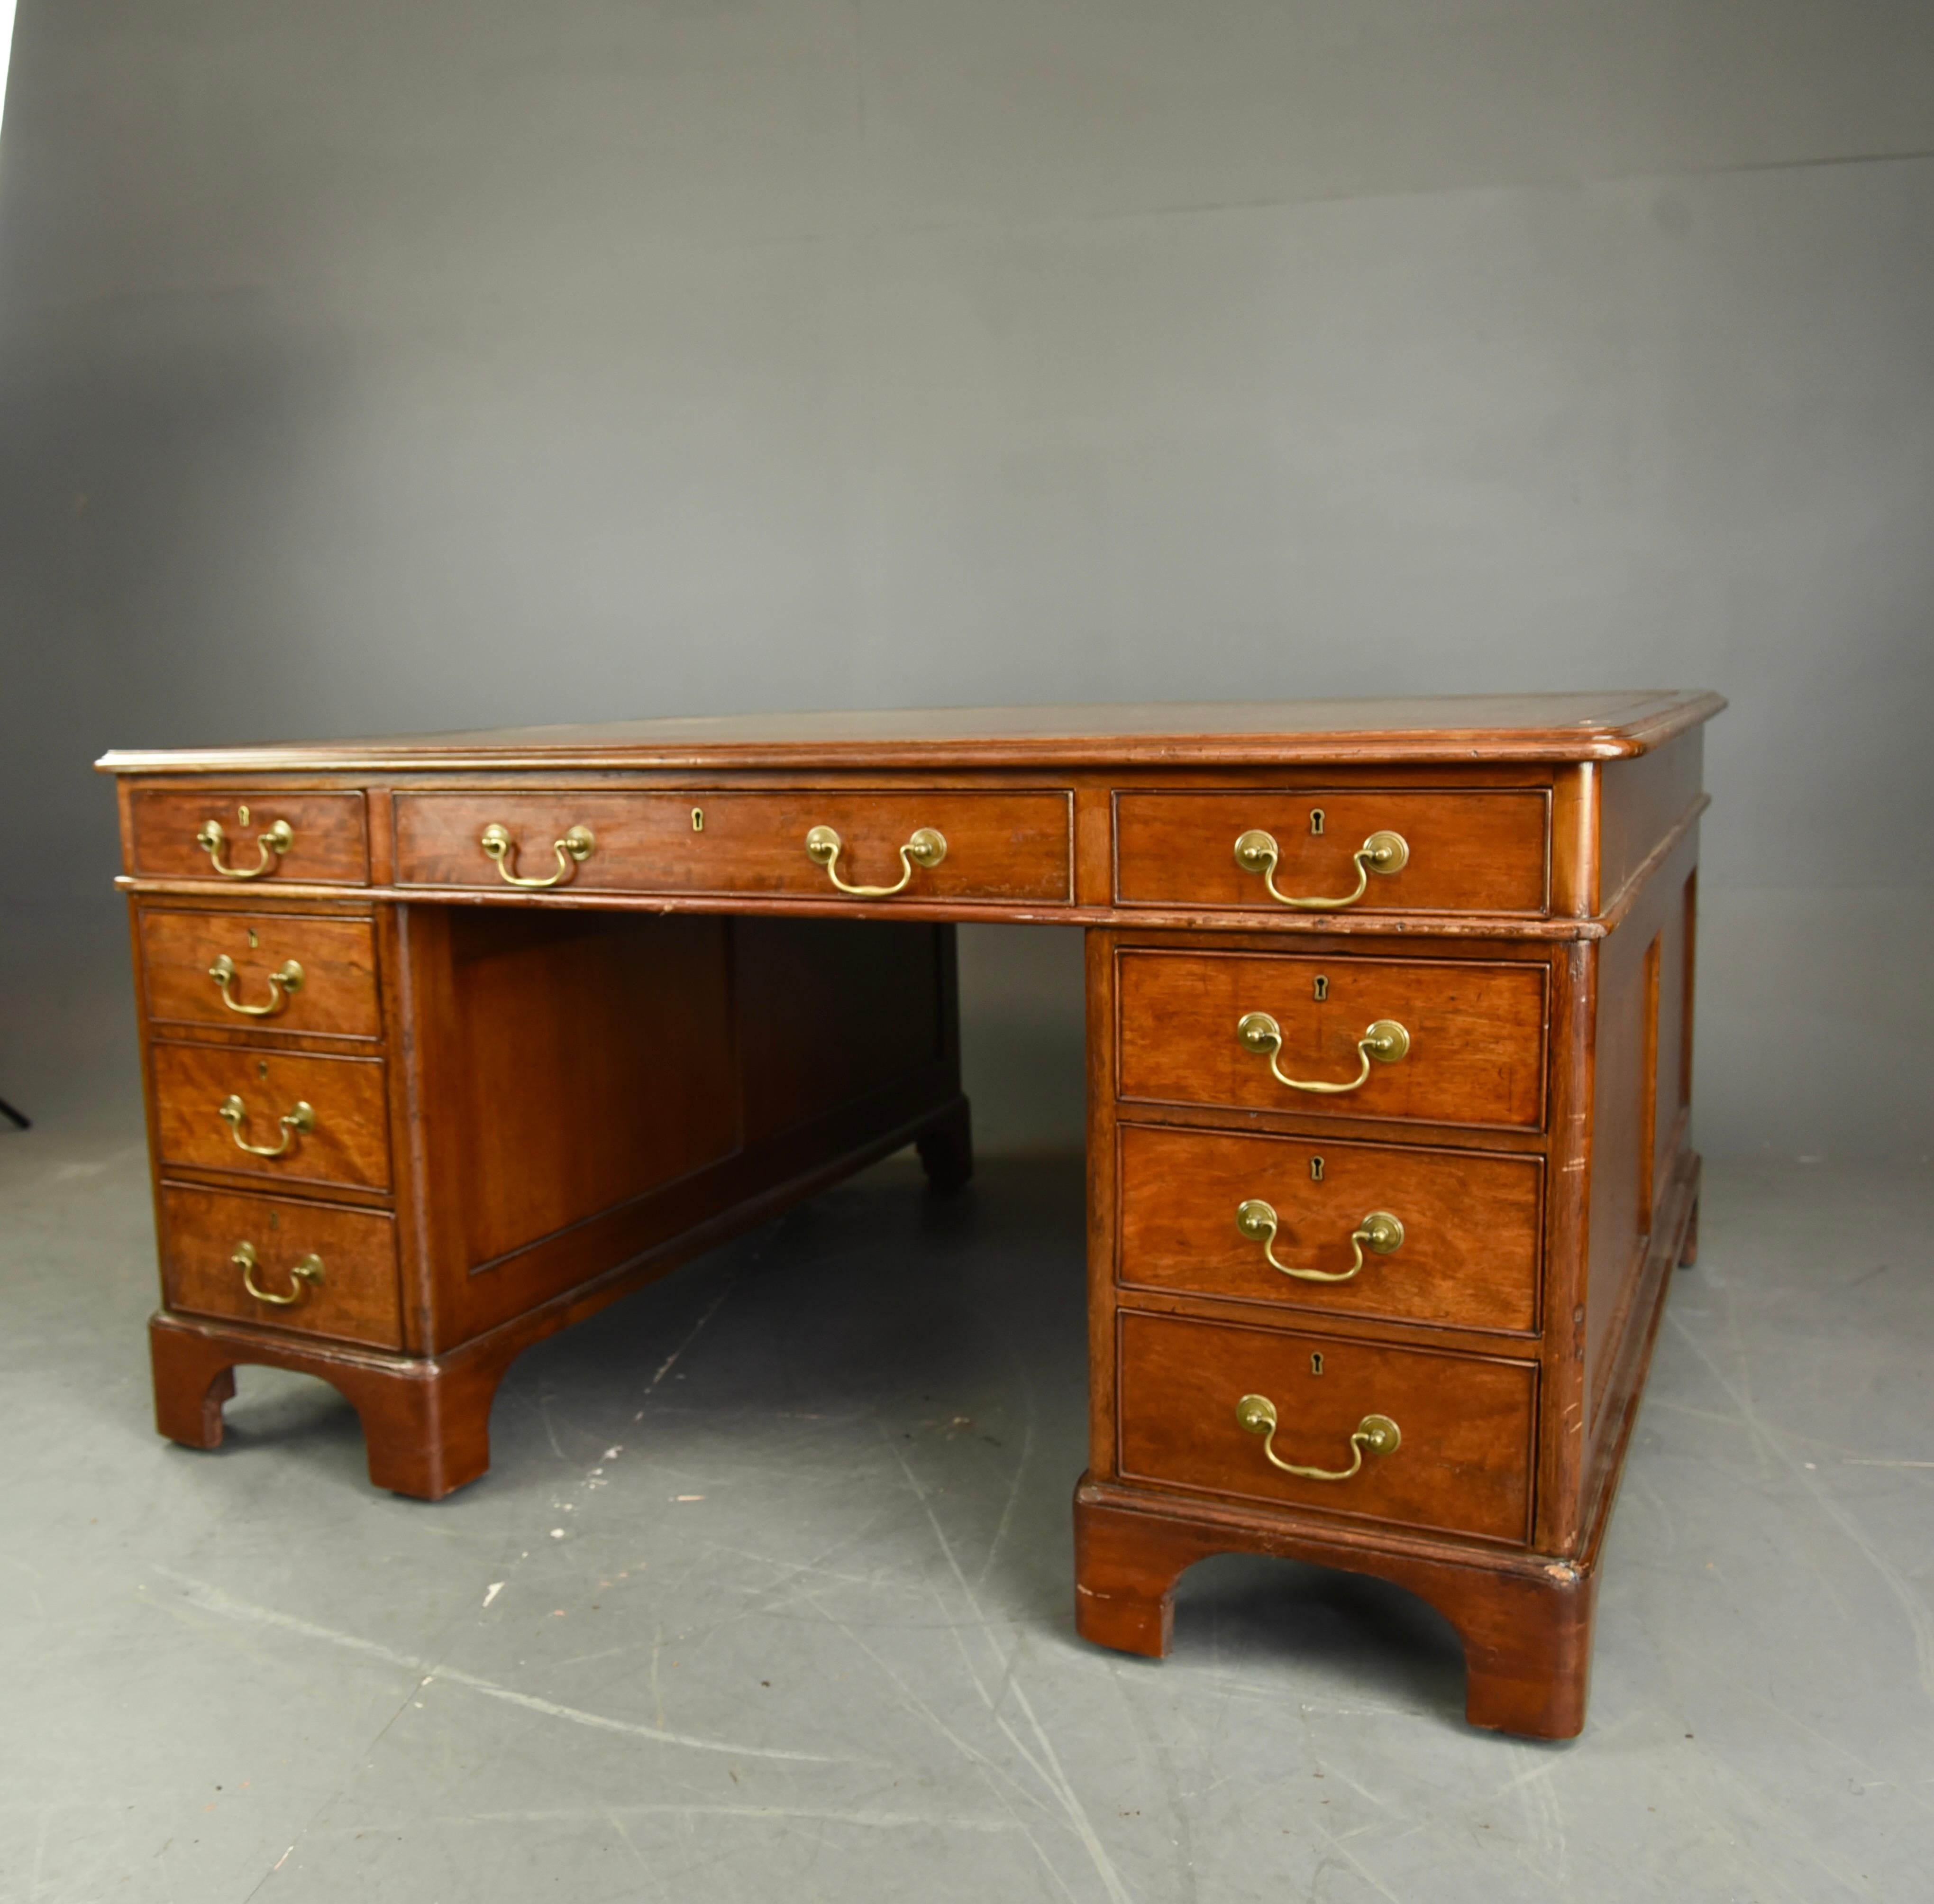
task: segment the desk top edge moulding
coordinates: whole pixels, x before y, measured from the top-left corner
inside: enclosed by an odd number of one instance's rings
[[[961,1088],[954,929],[960,921],[1059,923],[1086,929],[1089,1447],[1074,1501],[1076,1628],[1096,1643],[1158,1656],[1170,1646],[1175,1580],[1197,1558],[1248,1550],[1379,1575],[1429,1600],[1461,1636],[1471,1722],[1531,1737],[1570,1737],[1584,1724],[1598,1561],[1672,1269],[1696,1249],[1699,1161],[1690,1143],[1697,869],[1708,692],[1558,694],[761,716],[113,753],[129,906],[163,1300],[149,1327],[158,1430],[189,1448],[218,1447],[238,1364],[295,1369],[333,1384],[358,1411],[376,1485],[434,1500],[486,1473],[492,1397],[523,1348],[907,1144],[941,1192],[972,1176],[971,1113]]]

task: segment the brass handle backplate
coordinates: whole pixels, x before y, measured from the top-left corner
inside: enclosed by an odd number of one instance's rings
[[[1272,1444],[1279,1425],[1277,1410],[1270,1399],[1257,1393],[1243,1396],[1237,1404],[1237,1420],[1246,1432],[1264,1437],[1264,1451],[1270,1463],[1282,1472],[1299,1478],[1326,1482],[1342,1482],[1354,1477],[1362,1469],[1366,1452],[1383,1457],[1395,1453],[1401,1444],[1401,1433],[1395,1420],[1378,1413],[1363,1416],[1350,1436],[1353,1454],[1350,1466],[1342,1469],[1329,1470],[1288,1463],[1276,1454]]]
[[[216,983],[224,1007],[239,1015],[262,1018],[276,1016],[285,1008],[290,998],[301,988],[305,977],[301,965],[293,958],[285,962],[280,969],[267,975],[271,997],[266,1004],[252,1005],[239,1002],[230,990],[238,975],[233,960],[225,954],[218,956],[209,969],[209,976]]]
[[[315,1126],[315,1114],[308,1102],[300,1101],[278,1120],[282,1133],[280,1142],[273,1146],[257,1146],[246,1140],[241,1130],[248,1113],[246,1103],[239,1095],[230,1095],[218,1107],[218,1115],[230,1125],[233,1140],[237,1148],[250,1155],[267,1158],[279,1158],[291,1150],[299,1134],[312,1131]]]
[[[287,821],[279,819],[257,836],[258,862],[254,867],[236,867],[222,863],[221,854],[226,836],[220,821],[211,818],[203,823],[195,836],[196,844],[209,854],[214,871],[222,876],[244,880],[258,878],[273,870],[279,858],[292,848],[294,840],[294,830]]]
[[[229,1259],[233,1265],[242,1270],[244,1288],[258,1301],[275,1306],[290,1306],[302,1300],[311,1285],[319,1285],[324,1279],[324,1266],[321,1257],[312,1252],[290,1267],[291,1288],[288,1294],[277,1294],[261,1288],[254,1279],[259,1258],[254,1243],[246,1240],[238,1243]]]
[[[1327,1095],[1346,1093],[1359,1089],[1369,1078],[1372,1062],[1394,1063],[1402,1059],[1410,1049],[1410,1035],[1398,1021],[1381,1019],[1373,1022],[1356,1042],[1361,1062],[1357,1077],[1342,1082],[1301,1080],[1288,1077],[1279,1067],[1282,1035],[1278,1022],[1268,1013],[1258,1011],[1246,1014],[1239,1022],[1237,1035],[1246,1048],[1259,1054],[1268,1054],[1271,1074],[1285,1086],[1306,1092]]]
[[[1364,1267],[1366,1249],[1380,1255],[1390,1255],[1401,1247],[1405,1237],[1401,1220],[1387,1212],[1373,1210],[1366,1215],[1350,1236],[1354,1258],[1348,1270],[1336,1272],[1327,1272],[1284,1264],[1274,1254],[1273,1246],[1279,1223],[1274,1207],[1262,1199],[1249,1199],[1240,1204],[1236,1217],[1237,1227],[1245,1237],[1263,1244],[1264,1257],[1272,1267],[1285,1276],[1306,1281],[1328,1283],[1346,1282],[1355,1278]]]
[[[589,857],[595,847],[595,836],[589,827],[575,824],[553,844],[557,865],[551,874],[541,877],[522,877],[512,870],[518,850],[508,830],[500,824],[492,823],[484,828],[479,842],[483,851],[495,863],[501,878],[509,885],[525,889],[543,889],[567,883],[576,867]]]
[[[871,898],[894,896],[910,884],[916,866],[931,869],[944,860],[948,848],[944,836],[935,828],[920,827],[898,849],[903,869],[901,878],[892,886],[851,885],[841,878],[836,864],[844,845],[840,836],[831,826],[815,825],[806,835],[806,851],[814,863],[825,868],[835,887],[848,896]]]
[[[1280,848],[1274,836],[1265,830],[1254,828],[1242,833],[1234,843],[1235,860],[1245,872],[1261,875],[1271,897],[1289,908],[1311,911],[1338,911],[1352,906],[1366,895],[1371,873],[1390,876],[1401,871],[1407,863],[1410,850],[1403,836],[1387,830],[1372,833],[1351,857],[1357,869],[1357,884],[1351,893],[1334,899],[1285,895],[1275,884],[1275,874],[1280,860]]]

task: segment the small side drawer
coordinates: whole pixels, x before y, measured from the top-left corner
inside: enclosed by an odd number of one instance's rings
[[[1119,1280],[1122,1286],[1270,1303],[1330,1314],[1527,1333],[1535,1329],[1544,1167],[1539,1158],[1206,1132],[1121,1124]]]
[[[240,1047],[156,1042],[151,1049],[158,1152],[162,1164],[246,1173],[288,1182],[383,1189],[390,1181],[384,1065],[380,1060],[257,1050]]]
[[[143,908],[139,921],[149,1018],[154,1022],[375,1041],[381,1035],[372,923],[369,920],[313,915]]]
[[[1547,973],[1542,964],[1144,950],[1119,954],[1119,1096],[1125,1101],[1523,1129],[1543,1124]],[[1373,1027],[1400,1027],[1402,1047],[1387,1029],[1378,1034],[1385,1062],[1365,1045]]]
[[[239,885],[252,881],[363,886],[369,878],[365,803],[362,793],[191,792],[147,788],[131,794],[130,871],[140,877],[205,879],[218,886]]]
[[[398,883],[502,890],[508,884],[581,892],[782,896],[840,902],[845,896],[833,875],[851,887],[895,889],[857,896],[904,896],[908,900],[1070,902],[1072,896],[1071,802],[1065,791],[981,794],[971,791],[755,792],[693,790],[676,794],[530,793],[399,795],[396,801]],[[830,868],[808,852],[808,836],[818,827],[837,833],[840,849]],[[923,830],[944,842],[944,854],[929,861],[899,852]]]
[[[1548,909],[1548,797],[1544,791],[1270,791],[1117,794],[1116,799],[1116,893],[1120,904],[1258,910],[1274,914],[1351,910],[1409,912],[1476,911],[1538,915]],[[1273,848],[1238,862],[1237,842],[1256,833],[1267,835]],[[1391,835],[1403,844],[1358,858],[1359,850]]]
[[[307,1333],[390,1348],[402,1345],[394,1222],[387,1213],[346,1210],[303,1201],[168,1185],[161,1197],[161,1262],[164,1301],[172,1310],[285,1327]]]
[[[1119,1315],[1119,1460],[1122,1477],[1237,1498],[1514,1543],[1529,1538],[1536,1365],[1128,1312]],[[1395,1423],[1399,1437],[1394,1452],[1369,1451],[1348,1478],[1317,1479],[1288,1475],[1270,1463],[1268,1445],[1282,1460],[1340,1476],[1358,1450],[1351,1437],[1373,1416]],[[1237,1405],[1251,1395],[1267,1399],[1278,1419],[1270,1443],[1242,1424]]]

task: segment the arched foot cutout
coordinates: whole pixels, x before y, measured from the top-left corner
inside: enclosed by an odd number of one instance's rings
[[[150,1338],[158,1429],[163,1436],[187,1446],[212,1449],[222,1439],[221,1406],[234,1393],[233,1368],[241,1363],[283,1368],[318,1378],[336,1389],[354,1407],[363,1428],[371,1481],[377,1487],[423,1499],[440,1499],[487,1472],[490,1461],[489,1426],[491,1408],[509,1358],[479,1354],[440,1363],[365,1354],[326,1345],[244,1339],[163,1312],[150,1321]]]
[[[1527,1562],[1512,1571],[1352,1546],[1279,1528],[1245,1525],[1207,1513],[1192,1517],[1132,1505],[1085,1479],[1075,1498],[1077,1629],[1083,1638],[1116,1649],[1158,1658],[1167,1653],[1172,1637],[1173,1589],[1182,1572],[1196,1560],[1228,1551],[1273,1554],[1383,1578],[1420,1597],[1449,1620],[1463,1643],[1466,1670],[1466,1718],[1472,1725],[1547,1740],[1572,1738],[1582,1729],[1588,1697],[1596,1577],[1569,1564]]]

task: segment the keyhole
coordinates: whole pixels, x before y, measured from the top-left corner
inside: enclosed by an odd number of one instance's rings
[[[1324,1170],[1324,1159],[1320,1155],[1312,1155],[1309,1161],[1309,1172],[1312,1181],[1320,1182],[1323,1180]]]
[[[1327,976],[1318,975],[1314,980],[1314,998],[1318,1002],[1325,1002],[1327,997],[1328,982]]]
[[[267,1060],[258,1060],[257,1067],[258,1079],[266,1080],[268,1076],[268,1067]]]
[[[241,805],[237,807],[238,821],[242,825],[246,826],[249,823],[250,809],[246,805]]]
[[[251,948],[259,947],[259,938],[257,929],[249,928],[247,932],[248,944]]]
[[[1312,1353],[1310,1359],[1312,1375],[1320,1377],[1323,1372],[1323,1359],[1321,1353]]]
[[[1324,833],[1325,815],[1324,809],[1312,809],[1310,815],[1310,832],[1312,836],[1321,836]]]
[[[702,808],[694,806],[691,811],[691,829],[695,833],[703,832],[704,820]]]
[[[269,1227],[273,1231],[279,1229],[279,1213],[272,1211],[269,1220]]]

